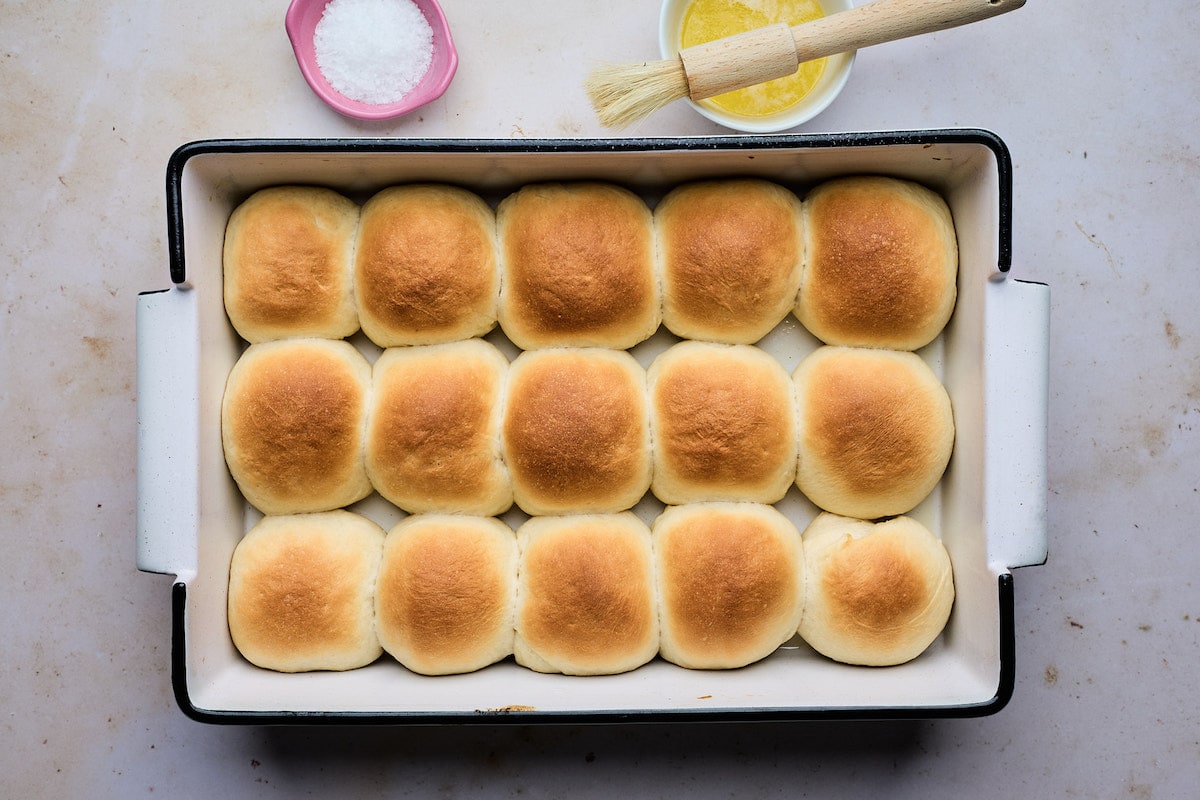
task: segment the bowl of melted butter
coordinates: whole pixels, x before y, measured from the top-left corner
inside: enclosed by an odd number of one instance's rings
[[[847,81],[855,58],[854,51],[803,63],[795,74],[699,101],[686,100],[695,110],[712,121],[735,130],[753,133],[772,133],[796,127],[812,119],[831,104]],[[675,56],[681,49],[781,22],[794,26],[851,8],[852,0],[665,0],[661,8],[659,32],[660,51],[665,59]]]

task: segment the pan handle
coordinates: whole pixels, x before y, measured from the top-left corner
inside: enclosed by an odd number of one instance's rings
[[[987,343],[985,379],[986,428],[985,463],[985,507],[988,521],[988,560],[999,570],[1044,564],[1048,555],[1047,504],[1048,361],[1050,312],[1050,288],[1044,284],[1012,279],[991,281],[986,291]]]
[[[196,572],[199,495],[197,468],[199,461],[199,434],[197,422],[179,414],[180,409],[197,407],[199,390],[196,292],[183,285],[170,289],[140,294],[137,307],[137,567],[141,571],[175,575],[185,582]]]

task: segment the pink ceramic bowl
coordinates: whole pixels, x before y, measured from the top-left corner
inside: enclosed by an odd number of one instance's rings
[[[437,0],[413,0],[424,15],[433,31],[433,53],[432,62],[426,74],[410,92],[399,101],[385,104],[371,104],[350,99],[341,94],[330,85],[317,65],[313,42],[315,29],[329,0],[292,0],[285,17],[285,26],[301,72],[315,94],[339,113],[359,119],[378,120],[393,118],[406,114],[441,97],[449,85],[457,69],[458,57],[446,18]]]

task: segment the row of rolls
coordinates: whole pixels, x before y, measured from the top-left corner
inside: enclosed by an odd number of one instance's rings
[[[383,350],[373,364],[348,341],[293,339],[249,345],[229,374],[222,404],[222,437],[227,466],[246,500],[265,514],[305,513],[348,507],[375,492],[405,512],[499,515],[515,505],[530,516],[614,512],[631,509],[649,493],[667,505],[719,500],[772,504],[782,500],[793,484],[821,510],[867,520],[910,512],[938,485],[953,450],[954,424],[950,398],[935,373],[916,353],[824,345],[804,357],[790,375],[775,357],[756,346],[684,341],[668,346],[644,368],[627,352],[598,348],[549,348],[523,352],[510,362],[496,346],[482,339]]]
[[[398,185],[382,189],[360,204],[331,189],[314,186],[276,186],[256,191],[235,209],[226,226],[223,254],[225,307],[235,330],[249,343],[292,337],[347,338],[360,331],[379,347],[426,345],[479,337],[498,326],[520,350],[567,346],[630,349],[664,327],[679,338],[737,344],[756,343],[791,313],[823,343],[916,351],[934,339],[950,318],[956,297],[957,240],[949,207],[940,195],[924,185],[894,177],[868,175],[833,178],[813,186],[804,196],[764,178],[724,178],[692,181],[672,188],[653,204],[623,186],[601,181],[545,182],[522,186],[491,205],[468,188],[436,183]]]
[[[905,515],[877,523],[821,513],[801,532],[772,505],[710,501],[669,507],[648,524],[633,513],[533,517],[514,529],[497,518],[431,514],[410,515],[386,532],[370,519],[346,510],[265,517],[239,542],[232,559],[228,600],[230,632],[239,651],[256,666],[283,672],[356,669],[375,662],[385,652],[409,670],[426,676],[473,672],[508,658],[536,672],[599,676],[635,670],[656,657],[688,669],[735,669],[764,659],[797,637],[830,660],[881,667],[906,662],[925,651],[945,626],[954,599],[951,564],[942,543],[920,523]]]

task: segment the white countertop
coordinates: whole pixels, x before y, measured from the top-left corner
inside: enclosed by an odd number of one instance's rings
[[[10,797],[437,796],[842,796],[884,792],[896,797],[1186,797],[1200,784],[1200,710],[1195,687],[1200,625],[1200,432],[1200,286],[1195,198],[1200,187],[1200,82],[1196,78],[1200,17],[1170,3],[1138,7],[1106,0],[1038,1],[997,21],[862,51],[844,94],[803,132],[964,126],[990,128],[1007,141],[1014,163],[1013,275],[1052,287],[1049,563],[1016,572],[1016,696],[1001,713],[984,719],[885,723],[331,729],[203,726],[184,717],[172,698],[169,677],[171,578],[134,570],[136,293],[168,286],[163,182],[167,158],[182,142],[211,137],[587,137],[612,135],[597,124],[580,87],[592,63],[655,57],[656,2],[445,3],[463,60],[445,97],[406,120],[354,123],[323,107],[300,78],[282,27],[286,3],[207,3],[7,3],[0,12],[0,176],[5,190],[0,226],[3,297],[0,396],[5,453],[0,463],[3,734],[0,774]],[[668,136],[726,133],[678,103],[621,135]]]

